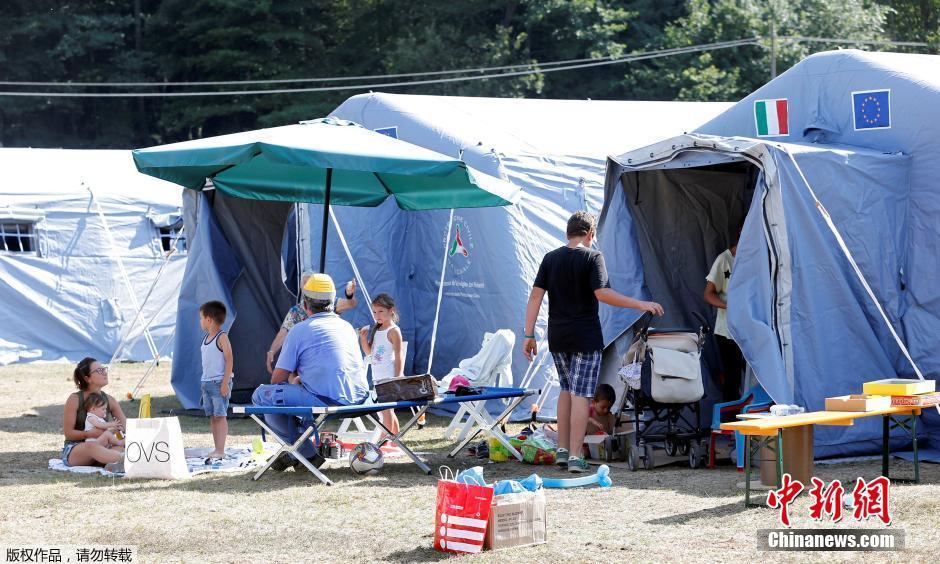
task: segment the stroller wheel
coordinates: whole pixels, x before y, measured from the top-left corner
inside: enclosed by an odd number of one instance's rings
[[[688,455],[690,448],[689,443],[688,441],[684,441],[679,444],[678,448],[678,452],[679,456],[684,456]]]
[[[636,471],[638,468],[638,460],[637,449],[631,445],[628,445],[626,452],[626,460],[627,466],[630,471]]]
[[[677,445],[674,439],[668,438],[665,441],[664,448],[666,455],[670,457],[675,456],[677,452]]]
[[[654,449],[652,445],[648,443],[644,445],[644,468],[647,470],[652,470],[654,467]]]
[[[693,469],[697,469],[701,464],[702,459],[701,448],[697,442],[694,442],[690,444],[688,456],[689,456],[689,466]]]

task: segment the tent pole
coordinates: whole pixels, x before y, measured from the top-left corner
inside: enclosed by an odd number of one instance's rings
[[[172,243],[170,251],[165,254],[162,264],[141,304],[139,309],[132,323],[125,329],[121,340],[115,350],[108,364],[113,365],[125,346],[130,347],[136,343],[138,337],[131,337],[131,333],[143,315],[143,309],[147,304],[153,292],[157,286],[168,265],[170,260],[176,254],[178,242],[185,229],[185,224],[178,232]],[[144,325],[144,331],[149,331],[150,321]],[[165,306],[165,304],[153,315],[155,316],[159,314]],[[159,358],[155,359],[159,362]]]
[[[325,270],[326,247],[328,231],[331,190],[333,168],[326,168],[325,196],[322,225],[320,257],[319,272],[324,274]]]
[[[448,262],[450,239],[453,228],[454,209],[452,207],[450,210],[447,234],[445,241],[443,261],[438,292],[434,321],[432,331],[428,364],[427,373],[431,373],[433,358],[437,335],[441,303],[442,299],[447,265]]]
[[[154,370],[159,364],[158,359],[164,355],[166,349],[174,340],[176,330],[175,326],[170,335],[161,348],[157,357],[152,360],[147,370],[132,391],[130,392],[129,399],[134,400],[143,385],[150,376]]]
[[[292,281],[297,290],[297,296],[302,296],[302,288],[301,281],[303,273],[301,235],[302,226],[301,225],[301,206],[299,202],[294,204],[295,234],[295,257],[296,279]]]
[[[334,211],[331,207],[329,213],[341,244],[342,245],[352,269],[360,290],[365,298],[367,305],[372,303],[370,295],[356,263],[354,259]],[[369,312],[374,322],[374,316],[369,306]]]
[[[843,254],[849,263],[866,292],[879,313],[885,325],[893,337],[901,351],[912,367],[917,377],[921,380],[926,379],[916,363],[904,342],[898,334],[888,317],[884,309],[857,263],[828,211],[819,199],[793,155],[789,151],[785,152],[795,167],[816,205],[816,209],[822,216],[830,231],[834,236]],[[940,404],[936,409],[940,414]]]
[[[102,208],[91,187],[82,182],[83,186],[88,190],[92,201],[96,207],[97,214],[104,228],[105,233],[109,243],[110,252],[109,257],[113,259],[117,264],[119,273],[129,297],[132,305],[137,312],[141,312],[141,307],[138,301],[133,287],[130,281],[125,268],[124,263],[119,253],[112,233]],[[153,357],[158,358],[159,354],[153,338],[149,330],[145,329],[144,336]]]

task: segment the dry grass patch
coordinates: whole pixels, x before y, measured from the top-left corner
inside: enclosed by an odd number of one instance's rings
[[[436,481],[403,461],[390,461],[379,476],[362,478],[341,467],[326,471],[337,485],[325,488],[305,472],[270,473],[256,483],[246,475],[204,475],[182,482],[134,481],[48,472],[47,461],[60,453],[62,404],[72,389],[69,366],[52,364],[0,368],[0,456],[0,545],[33,546],[40,544],[135,544],[143,561],[176,562],[335,561],[435,561],[452,559],[431,549]],[[744,509],[738,483],[743,478],[730,467],[699,471],[673,465],[652,471],[611,470],[615,487],[548,491],[549,542],[542,546],[489,553],[473,558],[491,561],[702,561],[856,561],[863,553],[761,553],[756,550],[756,529],[776,527],[776,513],[768,509]],[[940,466],[924,463],[921,484],[892,487],[893,526],[907,531],[906,561],[934,560],[940,546],[934,532],[940,520]],[[408,435],[416,450],[429,453],[429,464],[466,468],[478,462],[470,457],[446,458],[449,442],[440,439],[445,420],[431,417],[429,428]],[[179,407],[169,384],[169,365],[162,365],[144,388],[154,396],[153,415]],[[818,477],[849,482],[859,475],[873,477],[880,471],[880,461],[816,467]],[[126,364],[115,367],[107,391],[120,399],[132,388],[146,367]],[[181,416],[185,444],[190,447],[212,446],[207,419]],[[484,464],[487,478],[523,477],[537,469],[514,463]],[[258,433],[253,421],[231,420],[229,444],[247,444]],[[793,509],[795,527],[812,527],[805,494]],[[870,562],[898,560],[901,554],[867,553],[863,557]],[[136,415],[136,403],[123,402],[126,413]],[[558,470],[541,467],[542,474],[561,475]],[[876,527],[845,522],[838,527]],[[910,466],[900,462],[897,472],[906,472]]]

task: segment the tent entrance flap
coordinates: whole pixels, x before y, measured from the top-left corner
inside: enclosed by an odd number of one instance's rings
[[[288,202],[266,202],[227,197],[216,193],[213,204],[212,213],[224,238],[241,265],[243,270],[231,287],[232,309],[238,314],[226,323],[230,325],[229,336],[234,353],[234,384],[232,401],[238,403],[250,402],[251,394],[259,384],[268,383],[269,377],[265,365],[266,352],[271,338],[277,333],[284,314],[297,300],[283,283],[282,264],[284,229],[294,205]]]
[[[625,172],[620,176],[626,202],[633,218],[647,287],[653,300],[663,304],[666,313],[660,324],[672,327],[691,327],[697,324],[694,313],[700,314],[714,324],[715,312],[703,299],[705,279],[715,259],[735,242],[753,197],[759,169],[748,162],[740,161],[704,167],[673,169],[651,169]]]
[[[650,168],[623,172],[619,177],[623,192],[621,201],[631,216],[644,276],[643,284],[651,299],[663,305],[666,315],[656,319],[657,327],[691,328],[700,326],[699,315],[715,327],[716,310],[704,301],[706,278],[716,258],[736,243],[757,186],[760,169],[746,160],[722,160],[717,164],[706,164],[693,168]],[[703,352],[705,397],[702,401],[703,425],[709,426],[712,404],[721,400],[722,392],[718,385],[721,368],[716,341],[708,337]],[[616,340],[615,350],[625,352],[633,338],[622,336]],[[616,363],[624,355],[618,354],[605,359],[605,364]]]

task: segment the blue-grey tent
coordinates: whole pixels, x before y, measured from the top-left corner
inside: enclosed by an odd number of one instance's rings
[[[330,114],[461,160],[474,169],[510,181],[524,191],[520,202],[508,208],[456,210],[454,222],[465,251],[448,257],[432,371],[438,378],[479,349],[485,332],[509,327],[520,337],[527,295],[541,256],[560,242],[568,215],[576,209],[600,210],[606,155],[630,146],[640,146],[706,122],[731,105],[718,103],[618,102],[503,99],[379,94],[355,95]],[[263,348],[269,343],[292,300],[297,271],[316,267],[323,207],[250,202],[250,209],[234,209],[241,202],[207,195],[200,204],[188,194],[185,208],[193,214],[197,232],[189,259],[190,266],[181,291],[180,311],[193,310],[207,295],[228,296],[237,311],[237,324],[245,323]],[[336,224],[330,223],[326,270],[338,283],[355,277],[348,256],[352,256],[371,295],[386,291],[397,299],[403,332],[409,344],[405,373],[424,373],[428,366],[445,245],[454,241],[445,241],[449,216],[447,211],[402,212],[391,202],[372,209],[334,206]],[[178,354],[174,374],[198,371],[198,354]],[[366,303],[343,316],[357,327],[371,322]],[[515,383],[520,384],[527,367],[518,347],[512,363]],[[260,269],[256,259],[237,258],[259,255],[251,247],[273,249],[263,255],[280,262]],[[199,397],[189,398],[176,387],[181,403],[190,407]],[[549,397],[544,414],[553,417],[554,401]],[[180,340],[177,347],[198,347],[198,343]],[[540,388],[544,376],[539,374],[529,385]],[[266,378],[263,369],[251,378]],[[260,363],[266,347],[256,354]],[[179,361],[190,357],[189,367]],[[249,221],[236,220],[244,213]]]
[[[668,314],[664,325],[692,323],[692,312],[715,315],[702,299],[705,275],[716,256],[729,246],[743,222],[728,298],[729,328],[760,383],[778,403],[799,404],[811,410],[823,409],[825,397],[860,392],[864,381],[896,376],[935,379],[940,372],[940,358],[932,344],[940,326],[937,273],[940,262],[940,191],[935,188],[940,172],[940,113],[940,57],[852,51],[848,50],[812,55],[696,131],[609,159],[605,203],[599,234],[613,284],[662,302]],[[881,426],[874,421],[847,427],[819,427],[816,434],[817,456],[842,455],[871,451],[880,440]],[[618,337],[634,320],[620,312],[604,310],[603,321],[611,352],[622,349],[627,339]],[[928,422],[937,423],[936,413],[930,412]]]

